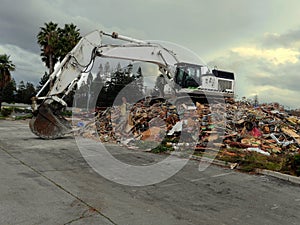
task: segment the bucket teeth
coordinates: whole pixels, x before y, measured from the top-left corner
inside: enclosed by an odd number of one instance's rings
[[[65,135],[66,134],[71,132],[71,125],[60,113],[52,111],[49,105],[45,104],[41,104],[39,108],[37,114],[35,114],[32,118],[29,124],[31,131],[36,135],[44,139],[54,139],[59,138]]]

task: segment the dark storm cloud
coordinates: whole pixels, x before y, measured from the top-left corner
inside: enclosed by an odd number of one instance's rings
[[[269,85],[282,89],[286,89],[299,92],[300,95],[300,86],[299,88],[300,78],[299,74],[300,68],[300,63],[297,63],[297,64],[285,66],[275,67],[271,65],[265,65],[264,67],[260,67],[258,71],[263,71],[267,74],[270,74],[267,76],[255,76],[254,74],[249,76],[254,85],[261,86],[265,85]],[[265,72],[268,71],[267,73]]]
[[[0,23],[1,35],[0,44],[9,44],[16,45],[24,49],[36,52],[40,49],[39,48],[36,42],[36,36],[39,28],[43,23],[38,15],[41,14],[32,8],[33,4],[31,1],[9,1],[5,0],[0,4],[3,5],[4,3],[5,7],[0,7]]]
[[[252,93],[251,88],[271,86],[277,88],[284,87],[296,91],[296,85],[291,80],[297,80],[298,63],[294,64],[289,63],[274,69],[268,60],[255,57],[245,57],[229,50],[235,47],[242,46],[253,43],[263,49],[282,47],[291,47],[299,49],[298,43],[300,30],[298,21],[300,3],[296,0],[290,0],[288,4],[280,0],[249,1],[243,0],[229,0],[225,1],[219,0],[188,0],[184,1],[164,0],[141,1],[137,0],[122,1],[118,0],[92,0],[88,1],[76,0],[2,0],[0,10],[0,52],[9,54],[19,70],[12,73],[18,80],[25,79],[37,82],[47,69],[41,61],[39,56],[40,52],[36,37],[40,28],[46,22],[54,21],[61,26],[73,22],[80,30],[82,35],[96,29],[102,29],[108,32],[116,31],[124,35],[140,39],[159,40],[174,42],[190,49],[200,56],[204,61],[208,61],[209,56],[213,64],[221,68],[234,71],[237,75],[237,87],[240,94],[246,95]],[[279,73],[292,79],[280,83],[280,79],[274,75]],[[270,34],[264,36],[265,32]]]
[[[263,29],[268,22],[265,11],[269,11],[268,15],[272,15],[273,10],[268,7],[270,0],[253,2],[236,0],[222,1],[213,0],[211,1],[198,1],[194,0],[178,1],[163,0],[145,1],[141,2],[140,0],[120,1],[113,0],[109,1],[94,0],[90,1],[61,1],[57,0],[53,1],[32,0],[28,1],[22,1],[4,0],[0,9],[1,31],[3,30],[3,34],[0,43],[6,43],[15,44],[23,48],[37,51],[36,36],[40,27],[46,22],[53,21],[61,24],[74,22],[80,28],[83,34],[95,29],[108,28],[109,31],[125,32],[126,35],[137,35],[137,38],[158,39],[176,42],[201,53],[204,54],[229,43],[232,43],[244,37],[252,34],[253,30],[258,31]]]
[[[284,34],[272,33],[266,33],[262,41],[262,47],[267,47],[265,48],[272,47],[280,47],[278,46],[285,47],[292,47],[300,49],[300,27],[298,27],[298,29],[291,30],[288,32]],[[295,42],[298,42],[298,46],[295,46]]]

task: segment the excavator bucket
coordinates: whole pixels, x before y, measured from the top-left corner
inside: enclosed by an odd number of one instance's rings
[[[65,135],[66,134],[71,132],[72,128],[71,129],[71,124],[61,115],[61,111],[54,111],[52,110],[50,105],[44,103],[39,106],[37,113],[32,117],[32,118],[29,124],[31,131],[36,135],[44,139],[54,139],[59,138]]]

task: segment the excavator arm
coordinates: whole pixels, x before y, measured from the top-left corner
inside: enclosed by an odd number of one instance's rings
[[[29,124],[32,132],[38,136],[45,139],[53,139],[61,137],[67,133],[71,132],[71,127],[68,121],[61,115],[63,110],[67,105],[64,99],[73,89],[83,74],[91,70],[96,57],[121,59],[152,63],[158,65],[159,69],[165,78],[170,87],[174,86],[172,79],[175,64],[179,63],[175,53],[159,44],[147,42],[119,35],[116,33],[108,34],[102,31],[93,31],[82,38],[78,43],[67,55],[51,75],[46,83],[33,99],[33,117]],[[125,41],[125,44],[102,44],[103,36],[107,36],[111,38]],[[53,84],[46,96],[40,96],[44,89],[51,84]]]

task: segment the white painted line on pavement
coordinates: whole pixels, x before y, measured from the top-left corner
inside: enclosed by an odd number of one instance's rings
[[[230,173],[226,173],[218,174],[210,177],[216,178],[214,177],[218,177],[230,175],[234,173],[235,172],[231,172]]]
[[[235,172],[229,172],[231,173],[227,173],[217,174],[209,177],[203,178],[199,178],[190,180],[191,182],[195,182],[211,178],[214,178],[224,176],[230,175],[234,173]]]
[[[193,179],[189,181],[194,182],[195,182],[207,179],[208,178],[197,178],[199,179]]]

